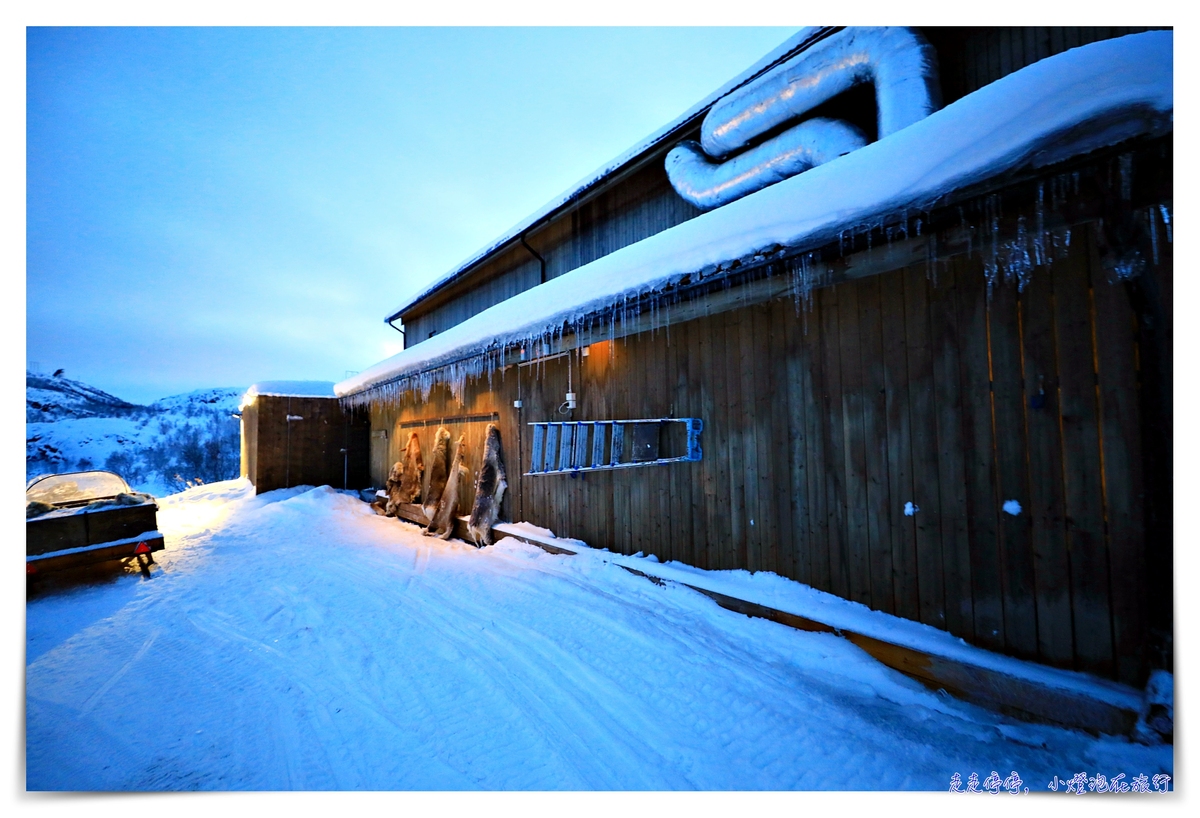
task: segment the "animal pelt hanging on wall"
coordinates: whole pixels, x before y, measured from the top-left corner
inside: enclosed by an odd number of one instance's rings
[[[399,488],[403,467],[402,462],[398,461],[392,466],[385,484],[385,492],[387,496],[384,507],[383,514],[389,517],[395,517],[400,493]]]
[[[492,544],[491,529],[498,518],[507,483],[502,453],[500,433],[496,424],[488,424],[483,457],[475,484],[475,495],[468,525],[468,531],[474,543],[478,547]]]
[[[393,466],[386,485],[388,498],[387,507],[387,516],[395,516],[398,505],[419,502],[424,472],[424,464],[418,435],[413,431],[408,441],[403,462],[398,462]]]
[[[449,448],[450,440],[450,434],[447,428],[439,425],[436,435],[429,468],[429,483],[422,506],[425,517],[432,522],[446,485],[449,472],[450,456]]]
[[[444,490],[439,500],[432,522],[425,533],[431,535],[435,534],[445,540],[450,538],[454,531],[458,510],[459,499],[463,486],[469,475],[469,471],[462,465],[465,435],[460,435],[455,447],[455,451]]]

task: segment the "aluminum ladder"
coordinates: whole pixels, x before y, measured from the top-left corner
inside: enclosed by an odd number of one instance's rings
[[[701,418],[659,418],[612,421],[559,421],[533,422],[532,463],[525,475],[545,475],[621,469],[681,462],[695,462],[703,459],[699,438],[703,425]],[[686,454],[674,457],[659,457],[659,442],[663,426],[669,423],[685,423],[687,439]]]

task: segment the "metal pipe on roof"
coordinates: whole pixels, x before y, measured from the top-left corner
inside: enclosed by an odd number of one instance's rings
[[[691,140],[680,143],[667,156],[665,165],[668,178],[681,197],[700,209],[712,209],[867,145],[867,136],[857,127],[844,121],[826,118],[813,118],[793,127],[773,138],[724,162],[714,162],[706,155],[698,142]]]
[[[871,82],[875,84],[878,132],[881,139],[929,115],[941,107],[936,51],[916,29],[901,27],[848,27],[821,40],[714,103],[701,125],[701,142],[684,142],[672,149],[664,162],[670,181],[681,197],[702,209],[713,209],[866,145],[866,135],[849,123],[819,117],[805,120],[749,149],[745,148],[857,84]]]
[[[762,135],[860,83],[875,84],[879,140],[941,109],[941,95],[936,50],[917,29],[908,27],[849,27],[823,40],[715,103],[703,121],[700,141],[709,156],[720,158],[746,146]]]

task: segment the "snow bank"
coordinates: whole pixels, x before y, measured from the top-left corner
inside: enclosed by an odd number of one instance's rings
[[[839,630],[853,632],[966,664],[984,668],[1051,687],[1090,697],[1127,710],[1137,710],[1141,702],[1140,694],[1128,686],[1082,673],[1058,669],[1001,655],[972,645],[938,628],[871,609],[864,605],[821,591],[770,572],[751,572],[744,570],[708,570],[673,561],[663,564],[653,555],[626,556],[592,548],[580,540],[555,537],[552,531],[523,523],[497,524],[496,532],[512,535],[588,558],[623,566],[651,576],[722,594],[823,623]]]
[[[711,266],[783,247],[802,249],[826,243],[845,230],[871,224],[902,210],[927,208],[951,192],[1023,167],[1040,167],[1138,136],[1170,131],[1173,119],[1173,33],[1167,31],[1142,33],[1080,47],[1032,64],[951,104],[923,120],[866,147],[629,246],[515,296],[336,385],[336,394],[344,397],[396,379],[445,366],[465,358],[535,338],[622,301],[664,290]]]

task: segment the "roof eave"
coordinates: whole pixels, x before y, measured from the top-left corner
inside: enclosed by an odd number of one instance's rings
[[[806,27],[780,45],[794,44],[760,66],[713,93],[710,99],[695,106],[691,113],[686,113],[663,133],[650,137],[641,149],[606,172],[577,187],[564,199],[545,213],[533,216],[527,224],[520,224],[506,233],[496,242],[477,254],[453,272],[391,312],[384,320],[389,324],[409,312],[415,307],[469,276],[474,270],[536,229],[560,216],[610,184],[631,167],[639,165],[662,148],[664,143],[672,141],[697,124],[714,104],[729,93],[803,51],[842,27]]]

